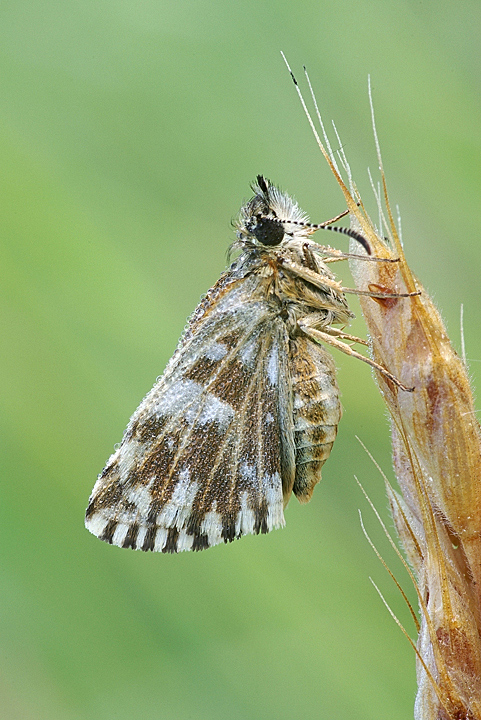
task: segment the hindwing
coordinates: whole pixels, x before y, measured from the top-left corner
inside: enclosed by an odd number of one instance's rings
[[[93,490],[86,516],[87,528],[103,540],[123,547],[166,552],[201,549],[251,533],[264,533],[284,524],[283,507],[291,492],[294,480],[293,416],[291,378],[288,363],[289,341],[284,323],[258,290],[259,278],[255,275],[234,279],[226,273],[196,309],[184,336],[164,374],[133,415],[118,449],[109,460]]]

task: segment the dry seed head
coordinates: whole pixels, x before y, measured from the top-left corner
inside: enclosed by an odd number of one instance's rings
[[[400,293],[421,290],[421,295],[405,299],[359,297],[372,341],[373,358],[407,386],[415,386],[412,394],[401,390],[380,373],[376,373],[379,386],[391,415],[394,466],[401,494],[388,487],[388,494],[398,534],[416,574],[421,620],[417,649],[418,690],[414,716],[419,720],[481,720],[481,447],[480,432],[465,366],[452,347],[438,311],[407,265],[390,208],[382,162],[373,116],[373,125],[383,188],[384,208],[380,194],[376,192],[381,220],[391,240],[389,244],[379,235],[364,209],[342,150],[338,159],[348,177],[348,184],[342,180],[337,161],[332,152],[311,90],[324,142],[320,139],[295,80],[292,76],[319,146],[343,192],[351,215],[352,227],[368,239],[375,256],[401,259],[399,263],[369,263],[352,260],[351,266],[357,289]]]
[[[439,314],[423,289],[421,296],[400,300],[374,302],[368,299],[360,300],[372,340],[374,357],[405,383],[416,387],[413,393],[400,392],[379,374],[378,382],[391,414],[394,465],[402,497],[390,492],[390,502],[398,533],[417,575],[422,607],[421,626],[418,649],[436,684],[431,681],[420,662],[418,668],[419,689],[416,709],[418,718],[481,718],[481,657],[479,636],[481,631],[481,548],[480,544],[481,510],[480,496],[481,458],[479,427],[475,416],[472,396],[465,367],[451,345]],[[397,291],[422,289],[412,277],[398,244],[397,250],[401,257],[400,265],[375,266],[353,262],[353,273],[359,287],[381,285]]]
[[[352,269],[357,288],[383,287],[398,292],[421,290],[421,295],[404,300],[390,299],[376,301],[361,297],[361,304],[371,337],[374,358],[386,367],[404,383],[416,387],[413,393],[401,392],[379,374],[377,379],[392,418],[393,459],[401,495],[389,491],[391,507],[399,536],[417,576],[421,608],[421,628],[418,641],[418,694],[416,704],[416,718],[481,718],[481,549],[480,540],[481,518],[481,456],[480,435],[466,369],[451,345],[439,313],[426,293],[410,272],[388,207],[394,251],[376,234],[368,216],[360,212],[356,220],[362,227],[370,226],[370,237],[375,253],[400,257],[400,264],[376,265],[352,261]]]

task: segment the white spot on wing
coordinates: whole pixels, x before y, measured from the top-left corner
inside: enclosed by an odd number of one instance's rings
[[[226,429],[234,414],[233,408],[228,404],[223,402],[213,395],[209,393],[203,397],[203,388],[199,383],[189,380],[180,380],[172,385],[167,392],[162,395],[156,406],[156,412],[160,415],[182,415],[190,425],[197,420],[201,425],[210,422],[216,422],[222,430]]]
[[[248,367],[252,367],[258,351],[258,338],[254,337],[247,342],[242,348],[238,355],[239,359],[242,363]]]
[[[278,373],[279,365],[277,344],[273,343],[267,367],[267,372],[269,380],[271,385],[276,386],[278,383]]]
[[[209,546],[219,544],[222,540],[222,515],[213,509],[206,513],[201,525],[201,532],[206,534],[208,538]]]
[[[166,528],[159,528],[156,533],[154,545],[154,551],[162,551],[165,545],[167,539],[168,531]]]
[[[219,430],[226,430],[234,415],[235,411],[229,404],[222,401],[210,393],[205,399],[204,405],[201,413],[199,417],[199,424],[205,424],[211,422],[215,422],[220,426]]]
[[[117,461],[120,478],[121,483],[126,482],[130,475],[137,465],[139,461],[145,453],[147,446],[132,438],[129,441],[122,444],[117,452],[118,456]]]
[[[192,380],[178,380],[159,397],[155,404],[156,413],[161,416],[168,415],[177,414],[180,408],[193,404],[197,404],[203,389],[200,384]]]
[[[253,510],[248,506],[248,495],[247,491],[243,491],[241,498],[241,509],[238,513],[236,521],[236,534],[253,534],[255,519]]]
[[[277,472],[272,475],[267,475],[263,477],[262,484],[262,489],[268,506],[267,525],[269,531],[276,528],[285,526],[285,521],[283,511],[283,504],[282,485],[280,476]]]
[[[207,349],[205,353],[205,357],[210,360],[217,361],[221,360],[227,353],[227,349],[225,345],[217,342],[213,342]]]
[[[100,538],[108,522],[108,519],[98,513],[95,513],[85,521],[85,525],[88,530],[93,534]]]
[[[152,499],[151,488],[155,478],[153,477],[146,486],[137,486],[127,489],[125,495],[128,502],[134,504],[142,517],[147,517]]]
[[[129,526],[122,523],[119,523],[116,527],[112,539],[112,544],[116,545],[121,547],[126,537]]]
[[[177,550],[178,552],[191,550],[194,538],[192,535],[188,535],[185,530],[181,530],[178,537],[177,544]]]
[[[190,473],[188,469],[183,469],[179,475],[179,479],[175,487],[169,502],[167,502],[158,515],[157,520],[157,525],[164,528],[176,527],[180,529],[184,527],[186,521],[190,515],[192,510],[192,506],[198,489],[198,483],[190,480]]]
[[[139,529],[137,536],[136,545],[136,549],[141,548],[144,542],[147,531],[147,526],[143,525]]]
[[[251,484],[257,483],[257,471],[256,466],[252,465],[248,465],[245,461],[239,466],[239,471],[242,478]]]

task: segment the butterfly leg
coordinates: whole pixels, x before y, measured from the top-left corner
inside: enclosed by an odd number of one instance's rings
[[[334,336],[343,340],[347,340],[354,343],[363,345],[369,348],[369,344],[367,341],[357,337],[358,336],[351,335],[335,328],[330,326],[329,330],[329,334]]]
[[[415,388],[409,388],[402,384],[397,378],[381,365],[357,352],[349,345],[328,333],[311,326],[307,318],[303,318],[298,321],[298,325],[305,334],[316,342],[324,342],[336,348],[345,354],[363,361],[392,381],[396,386],[405,391],[412,392]]]
[[[406,298],[413,297],[421,295],[421,291],[416,291],[407,293],[387,292],[381,292],[367,291],[351,288],[341,287],[340,289],[342,293],[354,294],[360,296],[365,296],[370,297],[375,299],[386,300],[391,300],[401,298]]]
[[[421,295],[420,291],[407,293],[387,292],[377,292],[344,287],[337,281],[331,277],[299,264],[279,255],[277,259],[278,264],[290,274],[311,283],[320,289],[331,288],[336,292],[341,293],[354,294],[360,296],[366,296],[386,300],[391,300],[399,298],[406,298]],[[304,247],[308,248],[307,242]]]

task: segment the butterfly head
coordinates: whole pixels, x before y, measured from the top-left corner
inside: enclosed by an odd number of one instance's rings
[[[284,239],[299,238],[307,238],[313,231],[308,222],[308,217],[291,197],[282,191],[261,175],[258,175],[252,186],[254,195],[241,210],[236,226],[238,239],[244,243],[251,243],[260,247],[272,247],[279,246]]]

